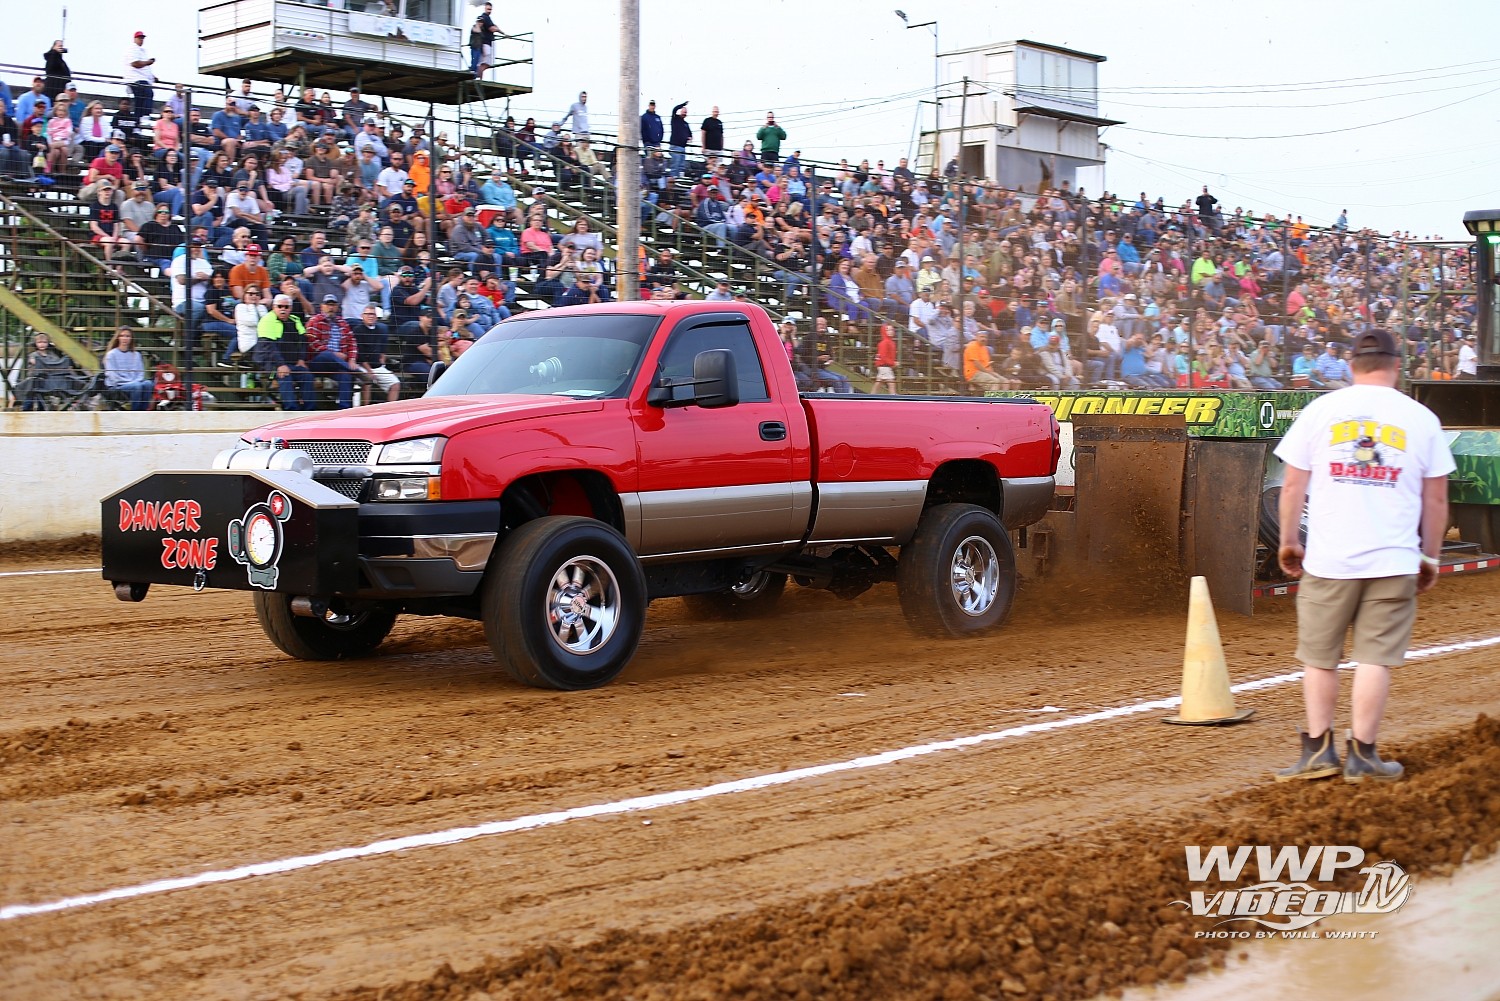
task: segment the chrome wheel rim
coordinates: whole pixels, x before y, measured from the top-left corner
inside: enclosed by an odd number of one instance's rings
[[[546,597],[546,615],[550,634],[557,645],[569,654],[583,656],[596,652],[608,642],[618,627],[621,609],[620,589],[614,573],[603,561],[590,556],[578,556],[562,564],[551,577]]]
[[[955,549],[951,567],[951,583],[953,596],[959,609],[969,616],[982,616],[993,606],[998,596],[1001,578],[1000,558],[989,541],[979,536],[968,536]]]
[[[729,589],[731,593],[740,598],[750,598],[755,596],[767,586],[771,575],[766,571],[758,571],[746,579],[734,585]]]

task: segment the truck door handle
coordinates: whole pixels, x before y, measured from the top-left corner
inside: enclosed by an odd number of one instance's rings
[[[787,438],[787,429],[785,423],[778,421],[760,422],[759,429],[760,437],[766,441],[781,441]]]

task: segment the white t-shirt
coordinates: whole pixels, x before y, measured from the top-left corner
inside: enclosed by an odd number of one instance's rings
[[[173,309],[178,308],[182,305],[189,286],[177,281],[177,277],[190,275],[187,269],[188,256],[184,254],[175,258],[168,269]],[[191,278],[207,278],[212,276],[213,266],[201,256],[192,261]],[[206,281],[191,285],[193,301],[201,303],[204,299],[207,287]]]
[[[127,83],[138,82],[151,83],[155,82],[155,75],[151,66],[137,67],[130,65],[135,62],[144,62],[151,58],[147,53],[144,46],[134,46],[129,49],[127,57],[127,64],[123,76]]]
[[[1305,570],[1315,576],[1332,579],[1363,579],[1416,574],[1420,568],[1420,525],[1423,479],[1448,475],[1456,468],[1439,421],[1431,411],[1392,387],[1356,385],[1317,398],[1302,411],[1275,452],[1286,464],[1311,471]]]
[[[1123,345],[1118,330],[1112,323],[1101,323],[1096,332],[1097,340],[1116,354],[1122,353]]]
[[[382,189],[385,196],[392,197],[401,194],[403,186],[409,175],[405,170],[393,167],[386,167],[379,174],[377,180],[377,186]]]
[[[1461,345],[1458,354],[1458,360],[1457,369],[1460,374],[1477,375],[1477,351],[1466,342]]]

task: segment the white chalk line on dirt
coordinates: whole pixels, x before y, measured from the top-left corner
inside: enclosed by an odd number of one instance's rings
[[[89,573],[102,573],[102,567],[94,568],[62,569],[0,572],[0,578],[66,574]]]
[[[744,778],[692,789],[679,790],[374,842],[369,844],[168,879],[34,904],[0,906],[1,921],[190,888],[296,871],[330,863],[386,855],[408,850],[455,844],[483,837],[549,827],[576,820],[647,811],[880,766],[943,752],[1179,707],[1180,695],[1086,714],[916,745],[840,761]],[[1411,650],[1407,659],[1422,659],[1500,645],[1500,635]],[[1232,692],[1241,693],[1275,688],[1302,679],[1300,670],[1231,685]]]

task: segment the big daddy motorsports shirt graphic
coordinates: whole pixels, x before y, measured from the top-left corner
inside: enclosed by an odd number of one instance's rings
[[[1394,488],[1403,472],[1398,456],[1406,451],[1407,435],[1404,429],[1395,425],[1362,419],[1336,422],[1330,427],[1330,449],[1337,458],[1330,459],[1329,472],[1333,481],[1343,483],[1355,483]]]
[[[1378,931],[1338,931],[1313,928],[1319,921],[1336,914],[1384,914],[1396,912],[1409,899],[1412,889],[1411,877],[1394,861],[1381,861],[1365,866],[1366,852],[1358,846],[1185,846],[1187,881],[1197,885],[1184,900],[1171,901],[1173,905],[1186,907],[1192,916],[1217,919],[1211,928],[1194,932],[1197,938],[1260,938],[1275,937],[1317,939],[1374,938]],[[1338,890],[1333,887],[1339,876],[1352,871],[1366,877],[1359,890]],[[1250,886],[1240,886],[1248,870],[1259,881]]]

